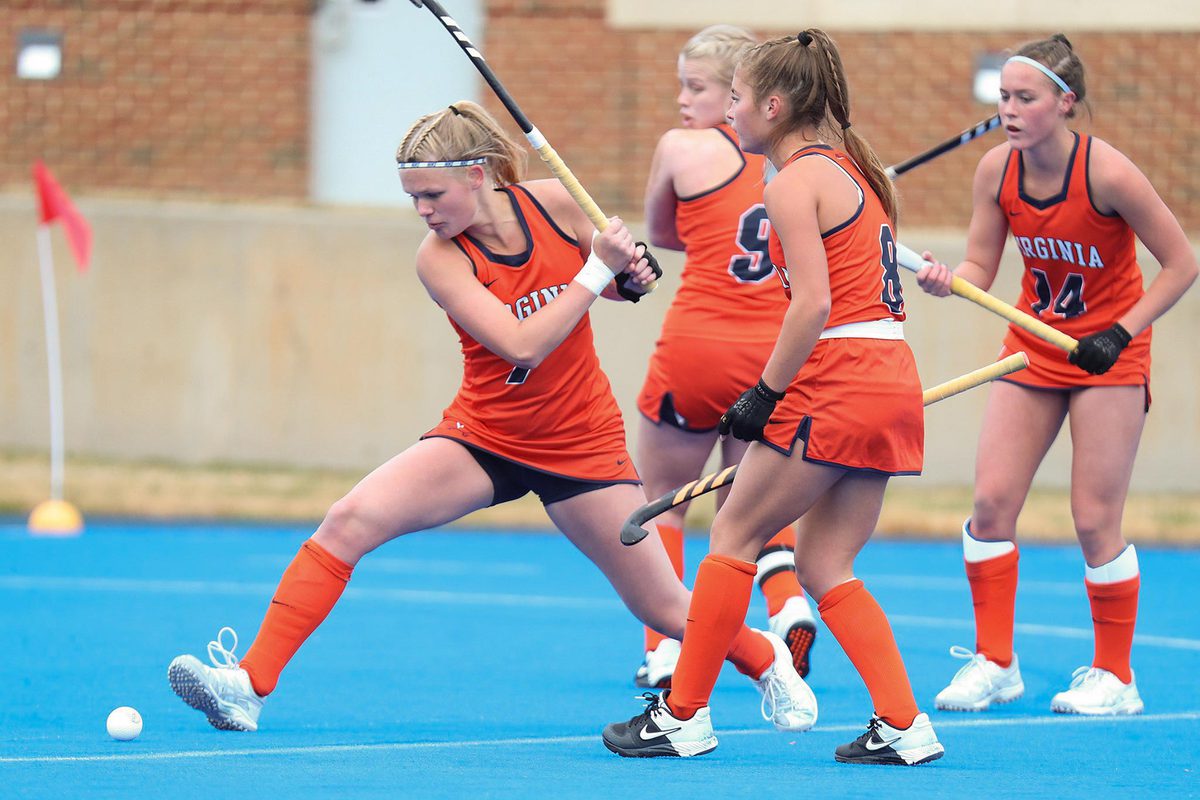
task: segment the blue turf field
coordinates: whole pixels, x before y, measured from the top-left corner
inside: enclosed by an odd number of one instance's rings
[[[1091,629],[1077,548],[1024,546],[1016,639],[1028,692],[1023,700],[982,715],[930,713],[948,754],[933,765],[908,769],[837,765],[831,750],[862,732],[871,710],[865,689],[826,629],[819,633],[810,680],[821,704],[818,728],[799,736],[778,735],[759,716],[759,698],[751,684],[728,667],[712,700],[720,747],[708,756],[686,760],[626,760],[609,754],[598,739],[602,724],[640,711],[630,679],[640,655],[640,630],[591,565],[559,535],[429,532],[393,542],[362,562],[339,606],[293,661],[264,709],[258,734],[219,733],[172,694],[164,677],[169,659],[184,651],[206,659],[204,646],[225,623],[239,629],[245,651],[285,565],[310,531],[300,527],[95,523],[76,540],[31,539],[19,522],[0,527],[0,642],[0,797],[607,797],[883,797],[1200,797],[1196,741],[1200,735],[1200,633],[1193,580],[1200,571],[1200,550],[1141,549],[1143,592],[1134,663],[1147,712],[1141,717],[1105,722],[1051,714],[1048,701],[1091,656]],[[945,654],[950,644],[973,644],[969,596],[957,544],[876,541],[863,553],[858,570],[891,617],[919,699],[925,709],[960,664]],[[134,743],[114,743],[103,730],[107,712],[120,704],[138,707],[147,727]],[[694,569],[704,543],[688,540],[688,564]],[[761,598],[755,596],[750,624],[766,623]]]

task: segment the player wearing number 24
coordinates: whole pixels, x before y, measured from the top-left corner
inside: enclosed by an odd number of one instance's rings
[[[1085,582],[1094,621],[1095,647],[1091,666],[1078,668],[1068,688],[1053,697],[1050,707],[1059,713],[1138,714],[1143,707],[1129,662],[1140,586],[1136,550],[1122,537],[1121,520],[1135,455],[1150,401],[1150,325],[1180,298],[1197,276],[1197,262],[1184,232],[1144,174],[1112,145],[1069,128],[1086,96],[1084,68],[1068,39],[1061,35],[1023,45],[1002,67],[999,112],[1007,140],[984,155],[975,173],[966,258],[952,273],[986,290],[992,285],[1010,229],[1025,264],[1018,307],[1080,340],[1070,355],[1011,325],[1002,352],[1027,351],[1031,363],[1026,370],[997,382],[990,391],[978,447],[973,514],[963,526],[964,555],[976,613],[975,650],[955,646],[951,653],[968,661],[935,701],[945,710],[979,710],[1018,698],[1025,691],[1013,645],[1014,605],[1018,566],[1016,522],[1036,470],[1066,418],[1070,418],[1072,449],[1071,509],[1085,562]],[[936,261],[917,274],[925,291],[944,296],[950,292],[951,271]],[[1135,235],[1163,266],[1145,290],[1135,251]]]
[[[676,731],[678,736],[712,734],[709,700],[724,653],[746,612],[756,571],[753,560],[763,543],[791,520],[800,519],[795,563],[801,584],[819,603],[820,616],[864,680],[875,708],[865,733],[834,751],[836,760],[853,763],[912,765],[939,759],[943,751],[927,716],[919,711],[888,620],[863,583],[854,577],[854,560],[874,530],[890,475],[919,474],[923,464],[922,394],[913,355],[903,338],[904,303],[896,271],[894,190],[871,146],[851,128],[849,89],[836,45],[823,31],[812,29],[756,46],[741,57],[734,74],[728,118],[745,152],[765,154],[779,171],[763,194],[771,226],[770,255],[790,298],[775,345],[758,381],[724,413],[718,431],[750,442],[729,495],[712,524],[710,553],[699,565],[680,656],[669,693],[654,699],[642,715],[604,729],[605,744],[623,755],[684,755],[649,751],[641,742],[647,730]]]

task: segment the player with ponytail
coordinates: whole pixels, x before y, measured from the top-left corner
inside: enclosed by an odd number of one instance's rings
[[[670,691],[653,698],[640,716],[607,726],[602,737],[611,751],[630,756],[690,754],[671,750],[672,741],[708,737],[716,747],[708,702],[725,652],[747,611],[760,547],[785,524],[799,518],[795,566],[802,585],[818,602],[819,614],[864,680],[875,708],[865,733],[833,753],[841,762],[911,765],[938,759],[944,753],[927,716],[919,711],[886,615],[854,573],[854,560],[875,529],[889,476],[919,474],[923,463],[922,393],[912,353],[903,339],[904,306],[895,258],[895,194],[868,142],[853,131],[849,90],[836,45],[823,31],[812,29],[758,45],[741,58],[733,79],[729,119],[744,151],[764,154],[779,171],[763,193],[771,228],[770,254],[789,301],[774,348],[757,381],[724,413],[718,431],[750,443],[729,495],[712,525],[710,551],[697,572],[682,649]],[[818,709],[813,698],[792,713],[815,724]]]
[[[976,171],[966,257],[952,272],[939,262],[922,269],[917,280],[930,294],[948,295],[953,274],[985,290],[992,285],[1010,232],[1025,264],[1018,307],[1080,342],[1070,355],[1013,325],[1003,342],[1003,354],[1024,350],[1031,360],[1028,369],[997,382],[990,390],[977,452],[973,513],[962,528],[965,565],[972,592],[976,624],[975,648],[952,647],[951,653],[968,661],[934,701],[940,709],[977,711],[1019,698],[1025,690],[1013,644],[1014,608],[1018,571],[1016,522],[1039,465],[1068,417],[1072,450],[1071,509],[1084,560],[1085,584],[1094,623],[1095,645],[1091,664],[1077,669],[1068,687],[1049,702],[1055,712],[1100,715],[1138,714],[1144,709],[1129,661],[1141,582],[1135,548],[1122,536],[1121,521],[1135,455],[1149,405],[1151,325],[1181,297],[1197,276],[1197,261],[1185,233],[1144,174],[1123,154],[1099,138],[1073,131],[1070,126],[1087,94],[1083,63],[1062,34],[1021,46],[1001,69],[999,112],[1008,141],[985,153]],[[1163,268],[1144,289],[1134,239],[1140,239]]]

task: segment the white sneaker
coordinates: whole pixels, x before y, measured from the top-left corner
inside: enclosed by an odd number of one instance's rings
[[[635,685],[640,688],[661,689],[671,688],[671,679],[680,655],[681,646],[680,641],[668,638],[662,640],[654,650],[647,651],[643,662],[635,672]]]
[[[665,701],[669,691],[659,695],[647,692],[642,697],[648,704],[644,711],[627,722],[618,722],[607,725],[603,732],[604,745],[611,751],[625,757],[689,757],[711,752],[719,744],[713,732],[709,706],[702,707],[689,720],[681,720],[675,717]]]
[[[769,617],[768,630],[783,640],[790,651],[793,664],[797,672],[802,678],[808,676],[810,669],[810,652],[816,637],[816,621],[807,600],[804,596],[793,596],[787,600],[779,612]]]
[[[173,691],[191,707],[204,713],[213,727],[223,730],[256,731],[264,699],[255,693],[247,672],[238,666],[239,662],[234,653],[237,646],[237,634],[232,628],[222,627],[216,640],[208,643],[208,653],[214,667],[206,666],[193,656],[183,655],[176,657],[168,667],[168,678]],[[221,642],[227,630],[232,637],[232,645],[227,649]]]
[[[1135,715],[1143,712],[1144,706],[1137,689],[1132,670],[1130,683],[1125,684],[1114,674],[1106,670],[1093,667],[1079,667],[1074,671],[1072,681],[1068,689],[1052,697],[1051,708],[1053,712],[1089,715]]]
[[[950,654],[956,658],[967,659],[968,663],[959,670],[946,688],[939,692],[935,699],[935,707],[940,710],[957,711],[982,711],[994,704],[1006,703],[1020,698],[1024,692],[1024,685],[1020,674],[1017,655],[1013,654],[1012,663],[1007,667],[1001,667],[988,659],[981,653],[974,653],[966,648],[957,645],[950,648]]]
[[[811,730],[817,719],[817,701],[811,689],[795,670],[789,649],[780,637],[770,632],[759,632],[770,641],[775,652],[775,661],[754,683],[762,695],[761,712],[765,720],[771,721],[778,730],[800,732]]]
[[[878,717],[872,717],[866,732],[853,742],[836,747],[835,760],[844,763],[900,765],[919,765],[939,759],[944,753],[944,748],[938,740],[926,713],[919,713],[907,729],[895,728]]]

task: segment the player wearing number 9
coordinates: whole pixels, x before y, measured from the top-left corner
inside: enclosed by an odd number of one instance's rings
[[[1136,554],[1121,533],[1121,519],[1135,454],[1149,404],[1150,325],[1179,299],[1197,276],[1197,261],[1179,224],[1140,169],[1107,143],[1069,128],[1086,94],[1083,65],[1063,35],[1023,45],[1001,70],[999,111],[1007,142],[987,152],[976,171],[966,257],[953,273],[985,290],[993,283],[1009,231],[1025,264],[1019,308],[1080,341],[1070,355],[1013,325],[1004,340],[1004,353],[1025,349],[1031,359],[1028,369],[998,381],[991,389],[978,448],[973,516],[964,524],[963,542],[976,615],[975,652],[954,648],[968,663],[936,699],[939,709],[977,710],[1018,697],[1024,690],[1013,648],[1013,609],[1017,579],[1016,522],[1037,468],[1064,421],[1069,415],[1073,455],[1070,508],[1084,557],[1096,639],[1093,659],[1051,703],[1054,711],[1091,714],[1129,714],[1143,710],[1129,663],[1140,581]],[[917,279],[932,294],[948,294],[950,273],[942,263],[923,268]],[[1145,291],[1135,251],[1135,237],[1140,238],[1163,267]]]
[[[725,413],[720,430],[752,440],[738,469],[738,477],[712,525],[710,551],[697,572],[682,649],[669,696],[656,700],[644,715],[605,729],[606,744],[625,755],[652,755],[629,734],[650,727],[688,732],[711,725],[708,704],[724,652],[747,610],[756,569],[753,560],[762,544],[783,525],[799,518],[795,566],[803,586],[819,603],[820,616],[865,681],[874,707],[866,733],[835,750],[836,760],[853,763],[919,764],[939,758],[943,752],[927,716],[919,711],[886,615],[854,573],[854,559],[873,533],[890,475],[919,473],[923,465],[922,393],[912,352],[902,337],[903,299],[896,274],[894,190],[871,146],[851,128],[849,90],[836,45],[823,31],[812,29],[759,45],[742,57],[734,74],[728,117],[744,151],[765,154],[780,171],[763,192],[771,227],[771,259],[785,279],[790,299],[775,346],[754,387]],[[815,698],[811,708],[797,709],[816,717]]]
[[[739,56],[757,43],[747,31],[731,25],[714,25],[687,40],[678,57],[680,127],[665,132],[655,150],[645,194],[645,211],[650,241],[655,247],[682,250],[687,254],[679,284],[666,315],[638,400],[639,418],[637,462],[649,497],[657,497],[700,476],[717,441],[718,419],[744,388],[757,380],[769,356],[788,304],[768,256],[769,221],[762,201],[764,158],[757,154],[743,154],[725,116],[733,70]],[[769,628],[787,642],[798,671],[805,676],[817,626],[794,573],[795,532],[788,524],[759,552],[759,585],[766,599]],[[668,688],[679,644],[648,628],[645,632],[645,661],[634,676],[638,686]],[[687,506],[682,505],[661,516],[655,523],[680,578],[684,569],[683,527]],[[739,463],[747,443],[727,438],[719,447],[723,467]],[[727,492],[718,493],[718,506]]]

